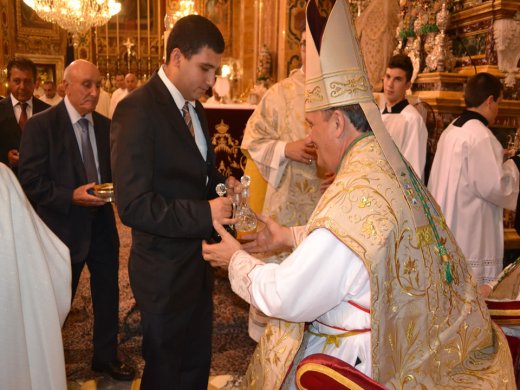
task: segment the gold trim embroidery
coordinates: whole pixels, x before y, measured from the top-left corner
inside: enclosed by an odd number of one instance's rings
[[[434,239],[433,232],[430,226],[428,225],[424,225],[426,226],[419,227],[416,229],[417,241],[417,247],[420,248],[431,245],[434,243]]]
[[[336,98],[345,94],[353,94],[356,92],[365,92],[368,90],[368,86],[363,75],[358,77],[349,79],[345,82],[334,81],[329,84],[332,90],[330,94],[332,98]]]
[[[305,91],[305,103],[311,103],[321,101],[323,100],[323,97],[321,89],[318,85],[311,90],[307,89]]]

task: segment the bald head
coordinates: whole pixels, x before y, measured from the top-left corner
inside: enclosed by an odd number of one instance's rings
[[[84,60],[76,60],[69,65],[65,70],[63,83],[65,88],[65,93],[73,107],[77,110],[79,114],[83,116],[95,110],[99,97],[101,82],[101,76],[99,71],[95,65],[88,61]]]
[[[132,73],[128,73],[125,77],[125,85],[128,92],[129,93],[136,89],[137,87],[138,81],[136,76]]]

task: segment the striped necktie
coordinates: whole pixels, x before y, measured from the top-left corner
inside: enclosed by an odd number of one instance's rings
[[[183,117],[187,126],[189,130],[191,135],[195,138],[195,134],[192,120],[189,108],[189,103],[187,102],[185,102],[185,104],[182,109]]]

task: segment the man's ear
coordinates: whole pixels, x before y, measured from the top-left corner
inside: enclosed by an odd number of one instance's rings
[[[174,48],[171,53],[170,58],[170,60],[174,66],[179,67],[182,57],[182,53],[179,48]]]
[[[489,106],[490,104],[495,102],[494,96],[492,95],[490,95],[486,100],[486,105]]]
[[[350,121],[344,114],[341,110],[337,109],[333,111],[333,114],[331,118],[331,121],[333,121],[335,128],[335,134],[337,138],[339,138],[343,135],[346,130],[347,125],[351,122]]]

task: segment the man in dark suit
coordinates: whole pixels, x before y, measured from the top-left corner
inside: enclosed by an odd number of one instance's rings
[[[140,311],[143,331],[143,356],[146,362],[140,389],[207,389],[211,355],[212,285],[212,269],[202,258],[201,243],[212,235],[212,219],[230,223],[231,201],[227,198],[216,198],[215,185],[225,180],[217,171],[204,111],[197,99],[214,84],[216,71],[220,64],[224,43],[222,35],[214,24],[202,16],[191,15],[177,21],[168,39],[166,62],[148,82],[121,101],[116,108],[111,127],[111,156],[116,202],[122,222],[132,228],[132,245],[129,264],[130,283]],[[234,187],[238,182],[233,178],[228,178],[228,186]]]
[[[86,263],[90,272],[91,293],[94,313],[93,348],[92,370],[107,373],[117,380],[131,380],[135,374],[134,370],[117,359],[118,308],[119,302],[118,277],[118,262],[119,242],[112,205],[91,194],[94,185],[111,181],[109,141],[110,120],[94,112],[99,97],[101,78],[98,69],[89,61],[79,60],[69,64],[64,73],[66,96],[62,102],[46,111],[32,117],[27,123],[22,137],[20,150],[19,179],[27,195],[33,203],[40,217],[69,248],[72,262],[72,297],[76,291],[82,269]]]
[[[7,67],[7,73],[9,96],[0,101],[0,162],[10,166],[16,174],[19,158],[19,149],[21,133],[26,122],[31,116],[46,109],[50,106],[37,98],[32,96],[35,88],[36,70],[36,66],[30,59],[22,57],[15,57],[8,62]]]

